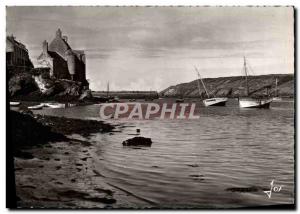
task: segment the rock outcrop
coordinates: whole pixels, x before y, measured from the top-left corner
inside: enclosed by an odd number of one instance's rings
[[[85,94],[87,93],[83,86],[81,82],[64,79],[54,79],[49,77],[49,72],[40,68],[38,69],[33,69],[27,72],[10,72],[9,85],[9,92],[10,98],[14,98],[22,100],[30,100],[35,101],[48,100],[50,99],[59,101],[63,101],[78,100],[84,91],[85,99],[91,98],[91,94]]]
[[[278,96],[287,97],[294,97],[294,74],[270,74],[272,75],[248,76],[248,83],[250,90],[250,95],[255,96],[264,96],[267,92],[267,87],[270,91],[271,95],[275,95],[275,81],[277,77],[278,83]],[[211,96],[212,95],[224,97],[237,97],[245,95],[245,78],[242,76],[236,76],[234,77],[229,77],[209,78],[203,79],[204,82]],[[199,97],[199,93],[197,80],[188,83],[184,83],[169,87],[158,94],[163,97]],[[206,97],[206,93],[201,83],[200,84],[200,93],[202,97]]]
[[[30,73],[17,73],[19,74],[12,75],[9,80],[8,85],[9,92],[10,96],[25,95],[37,90],[38,90],[38,88],[35,82]]]
[[[93,96],[91,90],[87,90],[83,91],[83,92],[79,98],[80,101],[88,100],[92,100],[93,98]]]
[[[128,139],[122,142],[123,146],[145,146],[150,147],[152,145],[152,141],[151,138],[139,137],[133,137],[135,138]]]
[[[50,127],[42,124],[38,122],[29,114],[25,114],[14,111],[9,111],[9,129],[11,133],[8,137],[10,138],[9,140],[13,145],[15,153],[20,149],[38,145],[40,144],[44,144],[50,141],[57,141],[66,140],[65,136],[59,133],[53,132]]]

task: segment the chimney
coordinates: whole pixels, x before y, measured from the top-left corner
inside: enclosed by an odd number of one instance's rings
[[[62,37],[62,33],[60,29],[59,28],[56,32],[56,37],[57,37],[61,38]]]
[[[67,36],[63,36],[63,40],[66,42],[68,42],[68,37]]]
[[[46,40],[44,40],[43,45],[43,53],[48,53],[48,44]]]

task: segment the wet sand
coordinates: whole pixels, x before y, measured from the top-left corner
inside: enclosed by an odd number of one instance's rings
[[[150,206],[148,203],[129,193],[109,184],[105,177],[100,172],[96,170],[95,163],[96,160],[98,165],[101,158],[97,157],[95,144],[100,142],[90,142],[88,136],[93,133],[113,134],[113,126],[95,121],[89,121],[43,116],[35,116],[36,120],[43,124],[51,127],[54,132],[66,134],[67,139],[59,142],[50,142],[42,145],[38,145],[20,149],[26,156],[14,157],[15,166],[16,186],[16,192],[18,199],[17,208],[104,208],[108,209],[113,208],[136,208],[134,204],[144,207]]]
[[[94,159],[97,158],[95,151],[95,147],[82,144],[82,142],[74,140],[67,142],[57,142],[51,143],[40,148],[33,148],[25,151],[34,154],[34,159],[27,159],[15,158],[16,191],[19,198],[18,207],[29,208],[120,208],[125,207],[127,208],[134,207],[134,201],[140,204],[143,202],[127,193],[109,185],[106,181],[104,176],[94,168]]]

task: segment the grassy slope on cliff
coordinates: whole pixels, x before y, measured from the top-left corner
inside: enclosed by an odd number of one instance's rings
[[[285,97],[294,97],[294,74],[269,74],[271,75],[249,76],[248,78],[248,82],[250,90],[250,94],[254,96],[261,96],[266,94],[266,88],[270,87],[270,93],[274,96],[275,88],[275,83],[276,77],[278,80],[278,95]],[[203,80],[208,90],[211,95],[233,97],[245,96],[245,76],[235,76],[233,77],[205,78]],[[199,97],[199,93],[197,83],[197,79],[193,81],[188,83],[184,83],[173,86],[171,86],[164,90],[160,92],[160,96],[171,97]],[[203,87],[200,82],[200,90],[201,96],[205,96],[205,92]]]

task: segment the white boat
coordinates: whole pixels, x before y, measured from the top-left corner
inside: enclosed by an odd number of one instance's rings
[[[262,99],[246,98],[240,98],[239,101],[239,106],[242,108],[269,108],[270,106],[270,104],[273,100],[273,98],[266,99]]]
[[[273,101],[282,101],[282,98],[280,97],[273,97]]]
[[[44,104],[38,104],[40,105],[30,106],[29,105],[28,109],[33,110],[38,110],[43,108],[44,106]]]
[[[51,108],[65,108],[66,105],[62,103],[43,103],[44,106]]]
[[[22,103],[19,102],[10,102],[10,106],[18,106]]]
[[[225,106],[227,101],[228,101],[228,98],[224,97],[214,97],[210,98],[210,96],[203,81],[197,68],[195,66],[195,69],[197,73],[198,77],[198,82],[197,80],[198,86],[199,94],[201,97],[200,86],[199,79],[201,80],[203,87],[207,95],[208,99],[204,99],[203,102],[206,107],[213,106]]]
[[[207,106],[225,106],[227,101],[228,101],[228,98],[209,98],[211,99],[207,99],[203,100],[204,105]]]
[[[65,107],[74,107],[78,105],[74,103],[73,103],[67,103],[66,102]]]
[[[245,79],[246,85],[246,97],[242,98],[239,98],[239,106],[242,108],[269,108],[270,106],[270,104],[273,100],[274,99],[269,97],[267,98],[254,98],[248,97],[249,93],[248,79],[248,75],[246,62],[246,58],[244,56],[244,69],[245,75],[246,81]]]

